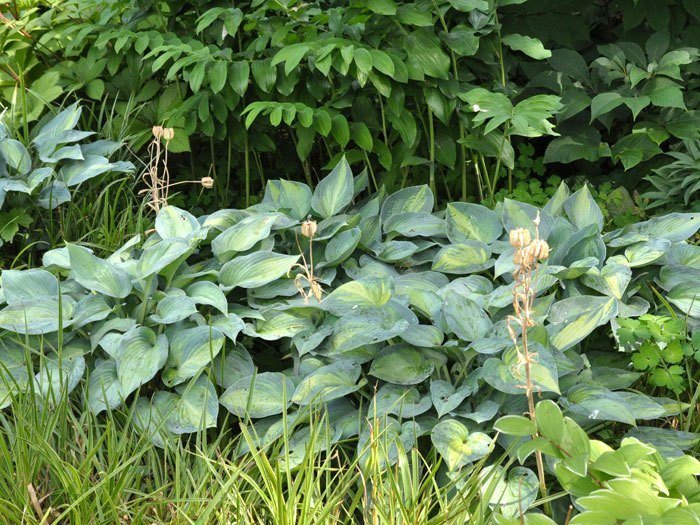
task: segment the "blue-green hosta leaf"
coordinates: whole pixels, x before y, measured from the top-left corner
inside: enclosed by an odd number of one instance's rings
[[[35,377],[36,387],[39,394],[44,398],[51,402],[59,400],[64,393],[69,394],[77,386],[84,374],[86,366],[84,357],[79,349],[66,347],[60,354],[52,353],[44,357],[39,371]]]
[[[139,433],[146,435],[155,446],[163,448],[170,442],[175,440],[176,436],[168,431],[166,424],[167,416],[175,411],[177,396],[171,392],[159,391],[153,396],[153,400],[151,401],[144,397],[140,397],[136,402],[134,409],[134,414],[133,423]]]
[[[293,344],[296,348],[300,356],[302,356],[318,348],[321,344],[332,332],[332,327],[328,325],[322,325],[322,326],[296,333],[292,339]]]
[[[278,211],[286,211],[293,218],[300,221],[305,219],[310,212],[311,206],[312,193],[310,189],[306,184],[298,182],[281,179],[267,182],[263,203],[269,203],[274,204]]]
[[[403,260],[408,258],[415,254],[419,248],[417,245],[409,241],[401,241],[393,240],[382,243],[377,242],[371,245],[372,250],[380,261],[389,263]]]
[[[667,253],[671,247],[672,243],[666,239],[653,239],[645,242],[633,244],[626,248],[625,252],[625,256],[629,262],[629,266],[633,268],[648,265],[657,261]]]
[[[222,290],[215,284],[209,281],[197,281],[186,288],[186,294],[196,304],[211,306],[219,311],[224,315],[228,315],[228,305],[226,297]]]
[[[91,254],[87,249],[77,245],[67,244],[71,266],[71,275],[79,284],[89,290],[104,294],[110,297],[121,298],[128,296],[132,289],[131,279],[128,273],[116,266]]]
[[[24,350],[18,345],[3,344],[0,348],[0,410],[5,408],[10,405],[13,395],[28,384],[29,376],[27,364]]]
[[[480,475],[482,482],[480,491],[483,497],[489,497],[489,506],[497,508],[502,515],[512,518],[523,515],[537,498],[539,489],[539,484],[537,476],[532,470],[524,467],[514,467],[507,471],[503,467],[490,465],[484,468]]]
[[[347,315],[362,309],[369,308],[378,308],[384,306],[391,298],[393,290],[393,284],[391,280],[382,278],[366,278],[348,282],[342,285],[337,288],[322,300],[320,307],[333,314],[339,316]]]
[[[415,273],[407,273],[394,278],[395,292],[397,296],[403,296],[408,298],[410,305],[427,317],[432,318],[438,314],[442,307],[442,300],[438,294],[441,289],[449,283],[448,279],[444,274],[436,272],[417,272]]]
[[[576,279],[587,273],[591,269],[599,265],[599,260],[594,257],[588,257],[572,263],[567,267],[561,266],[555,266],[549,265],[547,271],[558,278],[563,280],[570,279]]]
[[[563,351],[573,346],[584,339],[596,328],[610,321],[617,313],[617,302],[614,297],[582,296],[577,296],[557,302],[553,306],[549,318],[550,324],[547,328],[551,343],[558,349]]]
[[[596,385],[583,383],[574,386],[567,392],[566,397],[561,399],[564,408],[590,420],[617,421],[631,425],[635,425],[635,418],[628,406],[626,399],[617,393]]]
[[[482,432],[471,432],[460,422],[452,419],[439,422],[431,431],[431,440],[436,449],[446,463],[449,470],[453,471],[482,458],[488,454],[491,446],[491,438]]]
[[[217,395],[213,385],[206,375],[201,375],[195,380],[186,384],[178,386],[174,407],[167,420],[166,425],[169,431],[175,434],[193,433],[216,426],[218,411]]]
[[[570,190],[566,183],[562,182],[542,210],[550,214],[553,217],[559,217],[563,212],[565,203],[568,199],[570,194]]]
[[[139,326],[126,332],[120,340],[115,358],[118,377],[122,395],[126,397],[139,387],[151,381],[164,365],[168,357],[168,341],[166,335],[158,335],[150,328]]]
[[[71,194],[66,184],[61,181],[53,181],[42,188],[37,199],[38,204],[45,209],[52,210],[64,203],[71,201]]]
[[[40,299],[58,299],[59,292],[58,281],[54,275],[47,271],[42,269],[31,269],[27,270],[3,270],[1,278],[2,280],[2,291],[6,300],[9,304]]]
[[[430,238],[446,236],[445,227],[445,221],[430,213],[418,212],[402,212],[391,215],[383,224],[384,233],[396,233],[405,237],[426,237]]]
[[[508,232],[516,228],[525,228],[529,230],[532,238],[536,237],[536,228],[534,222],[539,213],[540,219],[539,232],[541,238],[547,239],[552,228],[554,220],[547,212],[529,204],[509,199],[505,199],[501,205],[496,207],[496,212],[498,212],[500,207],[501,220],[506,231]]]
[[[679,284],[670,289],[666,295],[667,300],[681,310],[685,314],[689,315],[697,319],[700,318],[700,283],[697,281],[693,282],[687,282]]]
[[[404,332],[400,334],[401,339],[413,346],[432,348],[441,346],[444,340],[444,334],[438,327],[431,325],[411,324]]]
[[[0,328],[21,334],[34,335],[48,334],[59,330],[59,319],[61,319],[61,325],[64,329],[71,325],[74,306],[74,302],[69,296],[62,296],[62,300],[59,304],[59,299],[39,299],[16,302],[7,306],[0,311]]]
[[[484,423],[493,419],[500,409],[500,405],[494,401],[490,400],[486,400],[478,405],[472,410],[471,407],[465,408],[460,407],[452,411],[453,415],[468,419],[470,419],[478,424]]]
[[[626,435],[645,443],[649,444],[665,458],[676,457],[682,456],[683,452],[690,449],[700,441],[700,434],[681,431],[677,429],[639,426],[630,430]]]
[[[569,197],[564,204],[564,208],[568,217],[575,226],[580,229],[591,224],[597,225],[598,231],[602,231],[604,220],[602,212],[589,190],[587,185],[585,185]]]
[[[77,102],[59,113],[45,124],[41,128],[32,142],[36,146],[40,156],[49,156],[61,144],[79,141],[93,133],[79,132],[74,130],[79,120],[82,110]]]
[[[267,372],[242,378],[228,388],[221,396],[219,400],[224,407],[238,417],[255,419],[280,414],[288,409],[291,403],[294,390],[294,385],[291,379],[280,373],[274,372]]]
[[[326,344],[326,351],[328,355],[336,356],[364,346],[385,341],[397,336],[404,332],[410,324],[407,320],[398,317],[392,312],[382,309],[378,309],[373,311],[369,310],[365,313],[342,316],[333,326],[333,331]]]
[[[616,247],[627,246],[636,242],[654,239],[666,239],[672,242],[679,242],[684,241],[693,236],[700,228],[700,213],[672,213],[662,216],[657,216],[643,222],[633,224],[606,235],[606,241],[609,246]]]
[[[136,277],[140,279],[144,279],[158,273],[175,261],[186,256],[192,249],[189,243],[183,239],[173,238],[159,241],[145,248],[144,249],[136,265]]]
[[[266,214],[252,215],[244,218],[214,238],[212,242],[212,250],[215,256],[220,259],[229,254],[246,251],[253,247],[259,241],[268,238],[272,227],[279,215],[275,213]]]
[[[0,154],[4,159],[6,164],[22,175],[27,174],[31,169],[31,159],[30,155],[22,143],[14,139],[6,138],[0,140]]]
[[[133,170],[133,165],[128,162],[117,162],[113,163],[103,156],[97,155],[86,155],[84,160],[72,161],[63,165],[59,171],[57,176],[58,180],[65,183],[69,187],[76,186],[99,175],[109,172],[128,172]]]
[[[663,256],[662,260],[663,264],[673,266],[686,266],[700,270],[700,246],[698,246],[683,242],[673,244],[668,252]]]
[[[629,266],[615,263],[607,263],[601,271],[594,267],[589,270],[586,274],[582,276],[581,281],[587,286],[595,290],[604,294],[615,298],[621,300],[624,293],[632,278],[632,272]]]
[[[126,396],[122,394],[120,385],[117,374],[116,363],[111,359],[97,359],[95,367],[90,374],[88,389],[88,398],[90,410],[95,414],[118,407]]]
[[[159,211],[155,221],[155,228],[161,239],[183,239],[187,240],[200,233],[201,227],[196,218],[188,212],[173,206],[166,206]]]
[[[380,218],[383,224],[394,215],[404,212],[413,212],[432,213],[434,205],[434,198],[430,188],[426,185],[422,185],[404,188],[392,194],[385,199],[381,207]]]
[[[606,247],[602,237],[598,230],[598,226],[594,224],[590,224],[568,235],[560,242],[550,244],[553,249],[550,255],[549,264],[568,266],[573,264],[578,261],[590,258],[594,258],[598,261],[597,265],[601,267],[606,255]]]
[[[88,294],[79,300],[75,305],[73,313],[73,318],[72,327],[76,329],[91,323],[105,319],[112,312],[113,307],[108,304],[103,296],[92,294]]]
[[[525,370],[515,348],[511,347],[502,354],[502,359],[492,358],[487,359],[482,368],[482,378],[495,389],[510,394],[522,394],[526,384]],[[541,391],[559,393],[558,374],[557,364],[552,353],[536,342],[530,342],[529,349],[532,357],[531,372],[531,379],[534,385]]]
[[[483,309],[470,299],[464,295],[452,292],[448,292],[443,303],[443,310],[447,324],[452,332],[463,341],[471,342],[482,338],[487,335],[493,326],[490,318]]]
[[[325,260],[320,264],[316,266],[319,268],[336,266],[344,261],[353,253],[359,242],[362,234],[359,228],[352,228],[352,229],[344,231],[333,237],[326,246],[324,254]]]
[[[353,186],[353,177],[350,166],[344,156],[343,156],[330,174],[320,181],[314,190],[311,201],[311,207],[324,219],[340,213],[352,200],[354,191]]]
[[[434,369],[434,364],[420,350],[405,344],[399,344],[385,347],[373,361],[369,371],[371,375],[390,383],[402,385],[414,385],[422,382],[431,375]]]
[[[214,360],[210,368],[213,377],[217,384],[225,389],[229,387],[241,378],[254,375],[255,370],[255,366],[250,355],[244,346],[237,344],[234,347],[221,352]]]
[[[469,385],[464,385],[456,389],[452,384],[447,381],[441,380],[432,380],[430,383],[430,396],[438,414],[438,418],[440,418],[458,407],[467,397],[473,393],[473,389]]]
[[[165,295],[158,303],[156,307],[156,313],[148,318],[155,323],[160,324],[172,324],[186,319],[192,315],[197,313],[197,309],[193,300],[185,294],[182,290],[176,289]]]
[[[486,244],[490,244],[497,240],[501,235],[503,228],[497,213],[482,205],[458,202],[448,204],[446,211],[446,230],[449,240],[456,245],[469,240],[481,241]]]
[[[422,397],[417,388],[413,387],[408,387],[387,383],[382,385],[375,395],[374,395],[367,411],[368,416],[372,418],[380,418],[388,414],[394,415],[402,419],[410,419],[415,417],[428,411],[432,405],[430,396],[424,395]]]
[[[177,385],[196,375],[203,368],[219,353],[224,342],[225,336],[219,329],[207,326],[200,326],[196,327],[176,330],[170,337],[170,349],[165,370],[162,375],[163,382],[168,386]]]
[[[292,398],[293,402],[300,405],[308,405],[314,403],[324,403],[347,395],[359,389],[363,385],[357,383],[361,372],[360,364],[344,361],[340,361],[319,368],[306,377],[297,385]]]
[[[220,282],[225,292],[236,287],[247,288],[256,288],[269,283],[289,273],[299,259],[299,255],[285,255],[273,252],[254,252],[249,255],[237,257],[222,266],[219,276]]]
[[[466,274],[480,272],[493,266],[494,262],[491,258],[491,250],[487,245],[479,241],[466,241],[463,243],[446,245],[435,256],[431,270],[451,274]]]
[[[292,337],[301,332],[313,330],[315,327],[312,317],[313,313],[310,309],[300,309],[278,311],[274,310],[269,310],[263,313],[264,319],[258,320],[252,325],[246,325],[244,333],[252,337],[257,337],[269,341],[277,340],[288,337]]]

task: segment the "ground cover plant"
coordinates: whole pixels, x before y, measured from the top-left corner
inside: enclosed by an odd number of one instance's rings
[[[461,471],[498,449],[508,451],[513,442],[495,436],[493,423],[499,416],[526,413],[527,378],[516,342],[522,334],[508,320],[513,313],[514,269],[523,264],[507,232],[519,232],[547,246],[543,259],[527,279],[533,291],[528,324],[530,393],[554,400],[589,431],[611,422],[627,426],[629,435],[655,444],[661,438],[666,451],[678,456],[697,439],[650,426],[654,420],[682,417],[698,393],[673,387],[649,396],[632,388],[643,374],[629,369],[631,336],[627,333],[616,355],[608,348],[624,329],[635,332],[629,321],[659,309],[685,319],[691,335],[697,318],[697,247],[686,242],[700,229],[699,215],[674,213],[603,233],[603,217],[586,186],[571,195],[564,184],[542,210],[507,199],[494,210],[476,204],[453,203],[437,213],[429,186],[408,187],[388,196],[364,194],[367,172],[354,176],[345,158],[312,190],[302,183],[270,180],[262,203],[245,210],[221,210],[199,219],[173,205],[160,209],[153,231],[142,241],[138,235],[104,260],[76,243],[45,252],[43,268],[4,271],[1,278],[5,307],[0,311],[3,351],[3,407],[29,387],[44,404],[58,403],[87,377],[86,402],[94,415],[131,405],[133,426],[159,446],[169,448],[178,435],[201,432],[222,424],[224,410],[250,424],[250,440],[237,453],[284,443],[283,467],[298,468],[309,454],[326,451],[336,443],[355,439],[358,465],[367,466],[368,443],[378,432],[388,452],[381,464],[391,466],[399,459],[399,449],[432,447],[445,465],[447,475]],[[311,420],[322,418],[330,428],[326,441],[313,441]],[[28,370],[26,357],[39,349],[40,355]],[[533,499],[516,507],[524,512]],[[519,473],[532,481],[532,470]]]

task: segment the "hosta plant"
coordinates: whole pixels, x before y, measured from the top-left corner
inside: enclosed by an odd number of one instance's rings
[[[110,173],[130,172],[135,168],[131,163],[122,161],[110,162],[109,158],[119,147],[119,143],[103,140],[85,141],[95,133],[77,129],[81,113],[80,105],[75,104],[54,115],[48,115],[33,128],[25,142],[18,140],[13,133],[14,129],[6,115],[0,114],[0,242],[10,242],[21,226],[28,227],[34,219],[27,213],[35,206],[51,210],[71,200],[71,194],[79,185],[92,178]]]
[[[572,194],[563,185],[542,209],[508,200],[493,209],[458,201],[437,212],[428,186],[409,187],[390,195],[379,193],[364,198],[367,172],[354,176],[345,158],[313,190],[302,182],[269,181],[263,202],[244,210],[222,210],[199,218],[172,206],[162,208],[155,221],[155,231],[143,238],[135,237],[105,260],[73,242],[44,254],[44,268],[3,271],[0,317],[3,407],[31,383],[48,402],[65,395],[87,378],[85,394],[94,413],[115,409],[126,403],[135,406],[134,424],[163,447],[177,435],[195,432],[221,424],[223,410],[251,425],[261,447],[288,433],[286,444],[290,465],[302,460],[307,447],[309,418],[318,411],[326,415],[335,441],[357,436],[358,452],[377,431],[390,443],[433,445],[450,471],[466,468],[493,448],[492,421],[499,415],[525,412],[525,377],[507,320],[512,315],[514,250],[507,240],[509,231],[522,227],[535,239],[537,216],[539,236],[551,249],[532,275],[533,302],[528,336],[534,396],[553,399],[584,427],[612,422],[629,426],[677,414],[683,407],[671,399],[646,396],[630,388],[641,375],[630,368],[629,355],[617,351],[607,327],[619,319],[633,318],[656,309],[652,288],[663,290],[670,306],[694,325],[700,317],[700,248],[686,242],[700,227],[700,214],[671,214],[603,233],[603,215],[586,187]],[[22,360],[42,349],[31,375]],[[654,429],[634,428],[639,439],[653,439]],[[678,449],[692,445],[695,435],[688,435]]]

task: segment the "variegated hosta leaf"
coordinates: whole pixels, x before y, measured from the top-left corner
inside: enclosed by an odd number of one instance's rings
[[[116,370],[121,390],[121,394],[125,397],[141,386],[152,380],[165,364],[168,357],[168,341],[165,335],[158,335],[150,328],[139,326],[127,331],[120,340],[116,356]]]
[[[503,228],[497,213],[481,205],[460,202],[448,204],[446,212],[446,229],[449,240],[453,243],[458,244],[468,240],[474,240],[489,244],[495,242],[502,234]]]
[[[86,249],[76,245],[68,244],[67,246],[70,258],[71,274],[76,281],[88,290],[104,294],[110,297],[121,298],[128,296],[132,289],[131,277],[128,273],[117,266],[93,255]]]
[[[279,214],[266,214],[252,215],[244,218],[221,233],[212,240],[212,250],[215,256],[220,259],[225,256],[237,252],[243,252],[248,250],[261,240],[267,238],[270,234],[271,229]]]
[[[351,201],[354,193],[353,184],[353,176],[349,165],[344,156],[328,176],[321,180],[314,190],[311,201],[311,207],[323,218],[328,218],[341,212]]]
[[[324,309],[338,316],[349,314],[365,308],[378,308],[383,306],[388,302],[392,295],[393,285],[389,279],[375,278],[367,278],[348,282],[340,286],[323,299],[320,306]]]
[[[547,328],[551,343],[559,350],[566,350],[584,339],[596,328],[610,321],[617,314],[617,303],[614,297],[584,296],[579,296],[562,300],[553,305],[549,319],[550,324]]]
[[[219,400],[222,405],[233,414],[241,418],[261,418],[279,414],[285,411],[291,404],[295,388],[292,380],[280,373],[274,372],[266,372],[241,378],[229,387],[221,396]]]
[[[402,189],[392,194],[385,199],[381,207],[380,218],[383,225],[393,216],[399,213],[406,212],[411,212],[432,213],[434,205],[434,197],[430,189],[427,185],[420,185]]]
[[[411,419],[430,410],[432,405],[430,396],[420,394],[417,388],[397,385],[386,382],[377,392],[373,397],[366,414],[373,418],[381,418],[388,414],[394,415],[402,419]]]
[[[361,366],[352,362],[340,361],[320,368],[308,375],[297,385],[292,398],[293,402],[300,405],[308,405],[314,403],[324,403],[347,395],[359,389],[362,385],[357,382],[361,373]]]
[[[219,329],[208,326],[200,326],[193,328],[179,329],[170,335],[170,349],[165,370],[162,375],[163,382],[168,386],[175,386],[194,376],[204,368],[220,351],[224,341],[224,335]]]
[[[432,270],[448,274],[466,274],[479,272],[487,269],[493,266],[494,262],[491,258],[491,251],[487,245],[479,241],[471,241],[467,240],[460,244],[452,244],[444,246],[438,253],[435,258],[432,265]]]
[[[222,266],[219,277],[221,285],[225,291],[236,287],[247,288],[256,288],[269,283],[289,273],[300,257],[299,255],[287,255],[271,252],[255,252],[249,255],[235,258]]]
[[[370,375],[391,383],[401,385],[412,385],[420,383],[429,377],[432,373],[434,369],[434,365],[420,350],[404,344],[397,344],[385,348],[373,361],[369,371]]]
[[[470,432],[463,424],[455,419],[440,421],[431,431],[431,441],[451,471],[456,470],[466,465],[482,458],[488,454],[492,439],[482,432]]]
[[[263,203],[269,203],[274,205],[278,211],[285,211],[293,218],[300,221],[305,219],[310,212],[312,195],[310,188],[305,184],[298,182],[282,179],[274,181],[268,181],[263,199]]]

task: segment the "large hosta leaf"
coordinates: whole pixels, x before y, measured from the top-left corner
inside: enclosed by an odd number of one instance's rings
[[[289,273],[292,268],[297,262],[300,256],[296,255],[285,255],[273,252],[255,252],[249,255],[237,257],[222,266],[219,277],[222,287],[226,290],[230,290],[236,287],[247,288],[256,288],[269,283]]]
[[[36,335],[52,333],[57,331],[61,328],[67,328],[71,323],[74,302],[69,296],[63,296],[61,300],[48,298],[14,302],[0,311],[0,328],[21,334]]]
[[[379,278],[366,278],[364,279],[354,280],[340,286],[323,299],[320,307],[338,316],[349,314],[355,312],[359,309],[368,308],[378,308],[383,306],[388,302],[392,295],[393,285],[389,279]]]
[[[98,414],[102,411],[115,408],[120,406],[125,396],[122,393],[117,374],[116,363],[111,359],[104,360],[98,359],[94,368],[90,374],[88,389],[88,395],[89,407],[93,413]]]
[[[225,336],[219,329],[208,326],[199,326],[194,328],[180,329],[174,332],[170,337],[170,349],[165,370],[162,376],[163,382],[168,386],[178,385],[197,374],[204,367],[220,352]]]
[[[311,201],[312,208],[323,218],[327,218],[337,214],[343,210],[351,202],[354,192],[353,181],[353,177],[350,166],[344,156],[343,156],[331,173],[319,182],[314,191]]]
[[[116,357],[116,368],[122,395],[126,397],[140,386],[152,380],[160,369],[164,366],[168,356],[168,341],[165,335],[158,335],[150,328],[139,326],[128,331],[120,340]]]
[[[188,212],[180,209],[174,206],[166,206],[160,210],[155,221],[155,228],[159,236],[163,239],[179,238],[180,239],[188,239],[201,232],[201,226],[195,217]]]
[[[443,247],[437,254],[434,259],[432,266],[432,270],[450,274],[467,274],[482,271],[493,266],[494,261],[490,259],[491,255],[491,251],[487,245],[479,241],[471,241],[467,240],[459,244],[451,244]]]
[[[291,403],[294,390],[294,385],[290,379],[281,373],[271,372],[267,372],[249,376],[240,379],[226,390],[219,400],[222,405],[235,415],[242,418],[248,417],[256,419],[279,414],[285,411]]]
[[[35,377],[36,387],[39,394],[50,402],[60,400],[63,394],[69,394],[78,384],[85,373],[86,365],[81,349],[67,347],[60,353],[52,353],[44,357],[39,371]]]
[[[212,252],[219,258],[231,253],[247,251],[255,245],[259,241],[266,238],[270,235],[271,228],[279,214],[268,214],[252,215],[244,218],[214,238],[212,242]]]
[[[88,290],[104,294],[110,297],[121,298],[128,296],[132,289],[131,278],[127,272],[107,261],[94,256],[86,249],[77,245],[67,244],[68,251],[70,256],[71,274],[76,281]]]
[[[431,400],[430,396],[420,394],[417,388],[397,385],[385,383],[373,397],[367,412],[372,417],[380,418],[388,414],[392,414],[405,419],[413,418],[430,410],[431,406]]]
[[[429,360],[425,356],[420,350],[404,344],[397,344],[385,348],[373,361],[369,373],[374,376],[387,382],[402,385],[411,385],[420,383],[432,374],[435,365]]]
[[[287,211],[291,217],[297,220],[302,220],[306,218],[310,210],[311,206],[312,193],[309,187],[305,184],[298,182],[283,179],[274,181],[268,181],[263,200],[264,203],[271,203],[275,205],[279,211]]]
[[[433,427],[431,434],[431,441],[446,463],[450,470],[456,470],[487,455],[491,444],[491,439],[486,434],[479,432],[469,432],[465,426],[456,420],[444,420]]]
[[[12,399],[12,395],[25,386],[29,380],[29,374],[24,350],[19,345],[9,344],[2,344],[0,347],[0,410],[5,408],[10,405]]]
[[[307,405],[313,403],[324,403],[347,395],[359,389],[363,385],[357,384],[361,371],[360,365],[350,362],[340,361],[317,369],[299,383],[295,390],[292,398],[292,402],[302,405]]]
[[[549,320],[551,324],[548,327],[551,343],[559,350],[566,350],[584,339],[596,328],[610,321],[617,313],[617,303],[615,297],[579,296],[559,301],[553,305]]]
[[[217,426],[218,405],[216,392],[212,383],[206,376],[202,375],[195,380],[186,384],[180,385],[177,389],[177,394],[169,394],[176,397],[174,404],[166,423],[169,431],[175,434],[182,434],[196,432]]]
[[[446,293],[443,305],[443,310],[447,324],[452,331],[461,339],[469,342],[478,340],[487,335],[492,326],[491,320],[484,310],[465,295],[450,291]]]
[[[42,269],[32,269],[28,270],[2,270],[2,290],[6,301],[10,304],[25,301],[29,301],[37,299],[57,299],[59,294],[58,280],[54,275],[47,271]]]
[[[469,203],[449,203],[446,212],[446,224],[447,236],[452,243],[458,244],[470,240],[480,241],[487,244],[491,244],[499,238],[503,230],[502,224],[496,212],[480,205]]]
[[[394,215],[404,212],[416,212],[429,213],[433,211],[434,203],[434,198],[430,188],[425,185],[404,188],[388,196],[382,204],[380,215],[383,224]]]

